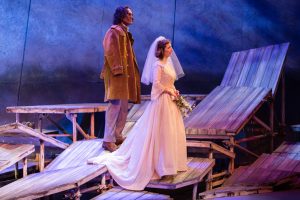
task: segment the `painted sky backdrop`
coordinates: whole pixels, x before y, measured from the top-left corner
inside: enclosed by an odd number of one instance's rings
[[[154,0],[115,0],[0,0],[0,124],[14,121],[14,115],[5,113],[6,106],[94,102],[103,102],[104,88],[99,76],[103,61],[102,41],[105,33],[112,22],[112,16],[116,7],[120,5],[129,5],[134,13],[134,24],[129,28],[135,38],[134,47],[141,72],[148,49],[153,40],[160,35],[166,36],[173,42],[173,46],[184,68],[186,76],[175,84],[184,93],[196,93],[207,94],[221,82],[232,52],[285,42],[291,42],[285,63],[287,111],[287,121],[291,124],[300,123],[300,98],[297,94],[300,83],[300,28],[299,24],[300,18],[300,1],[296,0]],[[143,85],[143,93],[148,95],[150,88]]]

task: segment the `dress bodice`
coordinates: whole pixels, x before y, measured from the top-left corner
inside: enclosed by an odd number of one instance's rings
[[[170,62],[168,62],[165,64],[163,64],[159,61],[158,60],[155,64],[153,74],[153,82],[151,94],[151,98],[152,100],[155,99],[160,95],[167,89],[175,89],[174,84],[176,78],[176,74]]]

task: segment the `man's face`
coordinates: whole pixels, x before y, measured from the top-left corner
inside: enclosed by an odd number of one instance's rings
[[[125,17],[123,18],[122,22],[127,26],[131,25],[133,22],[133,14],[131,10],[132,9],[127,8],[127,13]]]

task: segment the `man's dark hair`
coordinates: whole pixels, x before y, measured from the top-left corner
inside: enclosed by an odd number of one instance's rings
[[[114,15],[113,24],[116,25],[120,24],[125,16],[126,16],[126,15],[128,11],[126,10],[130,8],[127,6],[121,6],[117,8],[116,9]]]

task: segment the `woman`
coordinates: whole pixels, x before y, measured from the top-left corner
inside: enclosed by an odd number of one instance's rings
[[[93,158],[87,162],[97,164],[105,164],[114,180],[123,188],[133,190],[143,190],[151,179],[157,179],[167,175],[173,175],[180,171],[185,171],[187,168],[187,157],[185,131],[182,117],[180,112],[173,100],[178,97],[179,93],[174,86],[174,81],[184,75],[180,64],[172,48],[170,41],[160,35],[152,44],[149,50],[142,75],[142,83],[147,84],[152,83],[151,101],[140,118],[136,123],[129,133],[127,138],[121,146],[115,152]]]

